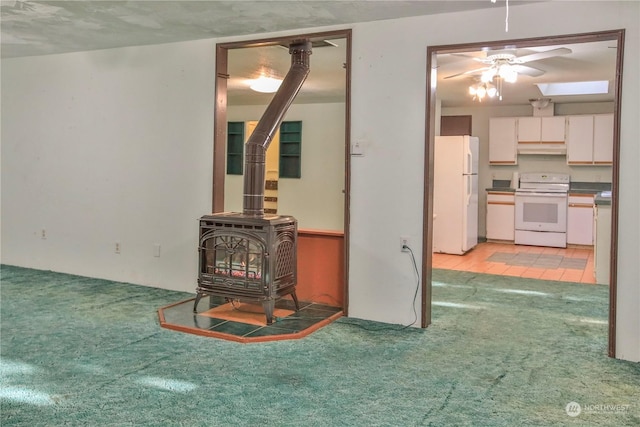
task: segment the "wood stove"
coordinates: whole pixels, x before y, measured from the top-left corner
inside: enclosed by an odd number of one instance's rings
[[[205,295],[225,297],[230,300],[237,299],[263,303],[267,324],[273,323],[273,313],[276,300],[290,294],[298,311],[299,306],[295,290],[297,279],[296,255],[297,251],[297,221],[291,216],[266,215],[261,218],[247,217],[239,213],[222,213],[203,216],[200,220],[199,255],[199,270],[197,292],[194,308],[194,312],[200,300]]]
[[[262,302],[265,311],[267,324],[272,324],[275,300],[291,294],[297,311],[299,306],[295,290],[297,279],[297,222],[292,216],[265,215],[264,208],[266,151],[281,123],[287,110],[301,88],[309,72],[309,57],[311,53],[311,42],[307,39],[293,41],[290,45],[291,67],[257,125],[246,143],[243,203],[243,213],[226,212],[203,216],[200,220],[199,257],[199,272],[194,309],[196,313],[199,301],[205,295]]]

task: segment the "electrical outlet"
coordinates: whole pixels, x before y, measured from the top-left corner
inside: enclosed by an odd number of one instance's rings
[[[405,236],[401,236],[400,238],[401,244],[401,251],[404,252],[409,252],[409,249],[406,248],[410,247],[410,241],[409,237]]]
[[[154,257],[160,257],[161,255],[161,245],[159,244],[155,244],[154,247]]]
[[[46,229],[42,228],[44,229],[41,229],[41,239],[45,239],[47,238]]]
[[[115,252],[116,254],[120,254],[121,250],[121,246],[120,242],[115,242]]]

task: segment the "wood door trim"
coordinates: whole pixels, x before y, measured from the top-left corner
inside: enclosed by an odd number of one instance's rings
[[[224,210],[224,193],[227,107],[228,50],[241,48],[276,45],[296,39],[303,38],[323,40],[341,38],[346,40],[345,77],[345,138],[344,205],[344,291],[343,315],[348,316],[349,286],[349,267],[350,181],[351,165],[350,160],[351,108],[351,91],[352,29],[347,29],[324,32],[318,32],[236,42],[220,43],[216,45],[216,92],[214,132],[213,145],[214,149],[213,168],[212,212],[219,212]]]
[[[478,51],[484,49],[502,49],[506,45],[531,47],[609,41],[617,41],[616,58],[616,75],[614,85],[614,122],[612,176],[612,212],[610,261],[608,356],[615,357],[616,351],[616,320],[618,232],[620,157],[620,120],[623,64],[625,29],[555,36],[530,38],[431,46],[427,46],[426,94],[425,141],[425,149],[424,174],[426,182],[423,200],[423,248],[424,260],[422,272],[422,298],[423,302],[421,326],[425,327],[431,323],[431,285],[432,257],[433,167],[436,89],[432,83],[432,74],[437,61],[436,56],[438,54]]]

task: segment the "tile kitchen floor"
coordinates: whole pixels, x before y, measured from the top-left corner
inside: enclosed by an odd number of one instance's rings
[[[435,268],[511,276],[592,284],[596,283],[594,276],[594,253],[592,247],[566,248],[556,248],[518,245],[501,243],[488,242],[479,244],[465,255],[455,255],[434,253],[432,265]]]

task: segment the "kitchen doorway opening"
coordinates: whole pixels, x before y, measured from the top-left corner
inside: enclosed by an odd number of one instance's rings
[[[246,125],[253,120],[258,120],[273,95],[256,93],[238,83],[237,66],[242,61],[258,63],[264,74],[276,73],[273,77],[285,77],[277,75],[277,56],[280,51],[288,58],[288,46],[293,40],[308,39],[312,44],[310,63],[311,73],[293,103],[290,114],[298,104],[303,118],[292,118],[293,114],[286,115],[283,123],[296,119],[301,140],[295,147],[271,144],[285,153],[298,156],[297,177],[282,173],[284,155],[280,155],[279,172],[275,170],[272,177],[267,170],[267,185],[275,183],[276,194],[265,194],[265,205],[277,200],[277,214],[298,216],[294,205],[301,203],[292,195],[319,195],[324,191],[334,202],[324,203],[324,208],[334,207],[331,217],[335,220],[330,224],[315,225],[314,221],[323,219],[305,211],[298,220],[298,296],[301,301],[314,301],[341,308],[343,314],[348,315],[348,295],[350,199],[350,75],[352,37],[350,29],[327,32],[301,34],[237,42],[221,43],[216,46],[216,94],[213,167],[212,213],[237,210],[242,198],[241,187],[235,181],[242,182],[242,177],[230,175],[227,168],[227,125],[231,120],[239,123],[246,134],[244,140],[249,136],[250,128]],[[323,170],[320,177],[307,159],[319,148],[311,146],[311,136],[321,137],[312,124],[329,118],[335,117],[332,128],[339,134],[326,137],[344,144],[333,148],[331,154],[336,171]],[[332,107],[332,114],[317,113],[323,104]],[[238,111],[244,107],[251,119],[239,118]],[[325,77],[325,82],[313,80],[325,73],[330,73],[332,68],[334,74]],[[283,143],[295,135],[280,136]],[[327,53],[338,47],[338,56]],[[244,81],[258,76],[242,75]],[[312,286],[300,286],[304,282],[313,282]],[[310,191],[308,185],[316,185],[316,190]],[[333,184],[330,190],[326,189],[330,180]]]
[[[529,48],[570,44],[574,45],[599,42],[610,42],[615,52],[615,77],[612,82],[613,100],[613,140],[611,172],[611,215],[609,257],[609,278],[608,355],[615,358],[615,332],[617,281],[617,265],[618,217],[619,195],[618,191],[619,175],[619,144],[621,95],[622,81],[622,66],[624,46],[624,29],[592,33],[487,42],[436,46],[428,46],[427,51],[427,96],[425,158],[425,176],[426,182],[424,198],[423,245],[424,258],[422,276],[422,306],[421,327],[427,327],[431,322],[433,249],[434,165],[438,160],[434,155],[435,136],[439,134],[440,117],[442,109],[442,99],[437,90],[438,72],[438,56],[446,54],[456,54],[489,50]],[[457,110],[457,114],[463,114]]]

